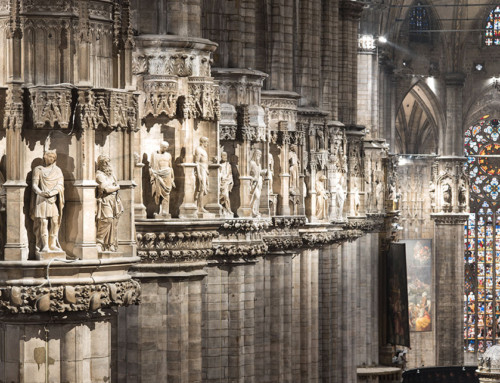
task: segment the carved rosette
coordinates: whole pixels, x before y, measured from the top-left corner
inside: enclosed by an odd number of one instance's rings
[[[133,280],[110,283],[84,285],[36,286],[12,286],[0,288],[0,313],[19,314],[25,314],[49,312],[56,312],[61,313],[66,312],[89,311],[94,311],[107,308],[137,304],[140,302],[141,289],[139,284]]]
[[[37,86],[28,88],[33,126],[39,129],[47,127],[50,128],[56,128],[67,129],[69,125],[72,112],[72,87],[66,86]]]
[[[220,109],[219,90],[218,85],[214,83],[212,78],[206,77],[190,77],[188,81],[188,97],[181,97],[181,108],[183,117],[189,119],[189,118],[198,119],[209,121],[216,121],[220,120]]]
[[[148,79],[144,81],[144,90],[145,94],[144,111],[145,116],[151,115],[156,118],[162,114],[170,118],[174,118],[177,114],[178,84],[175,77],[170,77],[164,76],[160,78]]]

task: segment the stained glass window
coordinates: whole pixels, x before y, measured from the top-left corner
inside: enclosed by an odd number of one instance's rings
[[[471,127],[465,132],[465,155],[467,159],[467,169],[470,179],[470,205],[471,213],[465,227],[464,235],[465,239],[465,265],[464,328],[465,350],[471,352],[483,352],[500,339],[500,123],[498,119],[487,120],[487,116],[477,124]]]
[[[428,42],[430,37],[429,33],[425,33],[430,29],[430,18],[427,10],[422,3],[418,2],[415,6],[410,9],[409,16],[409,35],[410,41],[421,42]]]
[[[485,43],[487,46],[500,45],[500,6],[496,6],[496,8],[490,12],[487,21],[485,28]]]

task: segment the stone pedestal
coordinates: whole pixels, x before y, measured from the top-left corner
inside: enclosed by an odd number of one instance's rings
[[[436,314],[435,320],[436,344],[436,365],[443,366],[463,365],[463,298],[464,290],[463,231],[464,224],[468,218],[468,214],[455,214],[439,213],[430,215],[435,222],[434,238],[436,238],[435,245],[435,285],[436,296],[435,300]]]
[[[196,184],[195,172],[196,164],[192,163],[183,163],[182,165],[184,172],[184,190],[188,191],[184,196],[183,202],[180,207],[179,218],[197,218],[197,208],[194,197],[195,184]]]

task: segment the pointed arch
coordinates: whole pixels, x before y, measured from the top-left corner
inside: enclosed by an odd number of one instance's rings
[[[412,86],[403,98],[399,106],[396,118],[396,135],[395,139],[396,145],[396,152],[403,154],[424,154],[437,153],[439,138],[445,126],[444,114],[437,98],[434,93],[424,81],[420,80]]]
[[[476,97],[470,97],[468,104],[464,108],[465,111],[464,116],[464,123],[462,135],[468,127],[473,125],[485,115],[498,116],[500,111],[500,92],[494,86],[493,80],[476,92]]]

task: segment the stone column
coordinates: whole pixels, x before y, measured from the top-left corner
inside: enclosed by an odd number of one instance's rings
[[[324,110],[332,112],[330,118],[334,120],[338,120],[338,67],[340,60],[338,53],[338,49],[339,9],[338,0],[332,0],[323,2],[322,11],[322,28],[321,51],[321,70],[322,74],[321,95],[321,102],[320,107]]]
[[[468,214],[439,213],[430,215],[435,222],[435,229],[434,233],[435,243],[434,267],[435,273],[435,286],[436,296],[435,301],[436,365],[443,366],[454,366],[463,364],[463,299],[464,290],[463,229],[465,223],[468,218]]]
[[[0,326],[0,342],[3,346],[0,361],[0,380],[4,381],[37,383],[52,382],[89,382],[104,383],[112,380],[111,363],[111,318],[117,314],[109,310],[101,315],[89,316],[73,313],[64,318],[50,317],[45,318],[45,322],[34,317],[33,321],[3,320]]]
[[[25,223],[25,216],[24,212],[25,202],[26,178],[27,170],[25,166],[25,152],[26,148],[22,138],[21,131],[23,123],[23,94],[19,83],[12,83],[8,85],[7,93],[4,125],[6,126],[6,181],[3,186],[6,191],[6,217],[7,235],[4,252],[4,256],[5,260],[27,260],[29,251],[28,246],[28,236]]]
[[[292,284],[293,262],[290,256],[280,254],[276,255],[269,254],[269,259],[266,263],[270,268],[270,283],[268,287],[270,291],[268,306],[270,309],[269,315],[266,315],[266,320],[269,324],[270,348],[269,358],[266,363],[269,365],[269,381],[275,382],[286,381],[293,381],[291,376],[292,366],[292,354],[293,350],[292,345],[292,310],[293,305],[292,301],[293,291]],[[296,290],[295,294],[299,294]]]
[[[341,41],[341,72],[340,77],[341,79],[339,97],[340,101],[339,106],[339,120],[346,124],[356,124],[357,90],[357,56],[358,34],[358,26],[363,6],[360,2],[346,0],[342,0],[340,6],[342,38]]]
[[[446,93],[446,127],[444,133],[440,134],[439,151],[440,155],[445,155],[462,156],[464,148],[463,143],[462,123],[463,95],[463,90],[465,79],[465,74],[461,73],[449,73],[445,75]]]
[[[206,274],[202,269],[204,262],[183,263],[183,269],[170,264],[140,265],[135,269],[134,274],[141,282],[143,288],[142,295],[143,304],[136,310],[129,311],[120,320],[119,329],[130,325],[133,333],[135,323],[137,324],[137,335],[134,333],[127,334],[127,351],[126,360],[121,360],[117,370],[125,369],[132,376],[136,375],[144,382],[150,381],[159,382],[202,383],[202,377],[202,317],[202,281]]]
[[[289,164],[289,156],[290,136],[288,132],[288,128],[287,123],[279,124],[279,129],[281,136],[281,149],[280,153],[281,171],[279,175],[281,182],[280,195],[278,215],[290,215],[290,204],[289,187],[290,183]]]
[[[337,245],[330,245],[319,249],[319,267],[318,265],[319,295],[318,311],[319,317],[319,329],[321,336],[319,346],[320,366],[319,364],[320,378],[320,382],[331,383],[339,381],[336,376],[338,372],[336,364],[340,330],[337,316],[341,314],[337,303],[338,295],[338,272]]]
[[[369,36],[367,40],[360,40],[358,47],[357,64],[358,62],[358,74],[357,103],[356,107],[357,113],[357,123],[366,127],[367,137],[376,138],[379,136],[378,131],[379,118],[378,113],[379,108],[378,105],[379,93],[378,82],[378,57],[374,41],[374,37]]]

